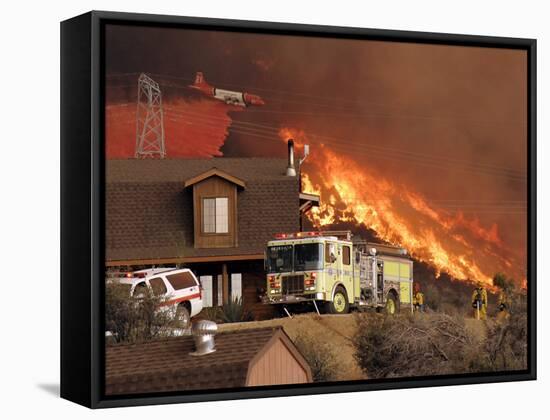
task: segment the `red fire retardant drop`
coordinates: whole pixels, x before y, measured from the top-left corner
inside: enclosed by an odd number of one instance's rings
[[[187,101],[183,99],[165,101],[163,105],[165,136],[165,145],[168,158],[189,157],[212,157],[221,155],[220,149],[223,144],[228,133],[228,128],[232,121],[228,113],[241,111],[241,108],[227,105],[222,102],[205,99]],[[107,159],[116,158],[133,158],[135,153],[136,133],[136,104],[109,104],[106,109],[106,155]]]

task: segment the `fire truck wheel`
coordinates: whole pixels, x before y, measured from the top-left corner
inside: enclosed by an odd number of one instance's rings
[[[184,329],[188,329],[190,327],[191,321],[190,312],[188,308],[187,308],[182,304],[180,305],[179,305],[176,313],[176,317],[180,323],[180,327]]]
[[[399,313],[399,308],[397,299],[394,293],[390,292],[387,297],[385,308],[386,314],[391,315],[395,315],[398,311]]]
[[[338,287],[335,291],[334,296],[332,302],[327,302],[327,312],[331,314],[345,314],[349,312],[349,304],[346,291],[343,287]]]

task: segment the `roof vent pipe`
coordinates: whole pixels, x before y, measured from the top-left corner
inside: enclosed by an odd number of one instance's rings
[[[302,163],[306,160],[309,155],[309,146],[310,145],[306,144],[304,146],[304,153],[303,157],[299,160],[299,164],[301,168]]]
[[[195,346],[195,351],[189,354],[195,356],[200,356],[208,354],[216,351],[215,346],[214,336],[217,332],[218,328],[216,323],[212,321],[206,320],[201,320],[194,323],[192,327],[192,334],[194,338]]]
[[[296,173],[294,161],[294,143],[293,139],[289,139],[288,142],[288,165],[286,173],[286,176],[291,176],[295,177]]]

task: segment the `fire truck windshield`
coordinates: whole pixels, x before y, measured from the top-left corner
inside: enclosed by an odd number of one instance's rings
[[[266,258],[266,264],[268,273],[272,273],[287,272],[292,271],[293,245],[281,245],[279,246],[274,246],[268,247]]]
[[[322,244],[316,243],[310,243],[309,244],[281,245],[268,247],[266,258],[266,266],[268,273],[275,273],[312,270],[322,269],[323,259],[323,248]]]
[[[299,244],[295,245],[294,250],[294,271],[298,271],[315,270],[322,269],[322,254],[323,248],[322,244],[318,243],[311,243],[307,244]]]

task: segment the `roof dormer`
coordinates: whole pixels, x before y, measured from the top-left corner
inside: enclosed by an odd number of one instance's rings
[[[193,187],[194,243],[194,248],[226,248],[238,246],[237,211],[238,189],[245,189],[245,182],[238,178],[216,168],[213,168],[185,181],[184,187]]]

